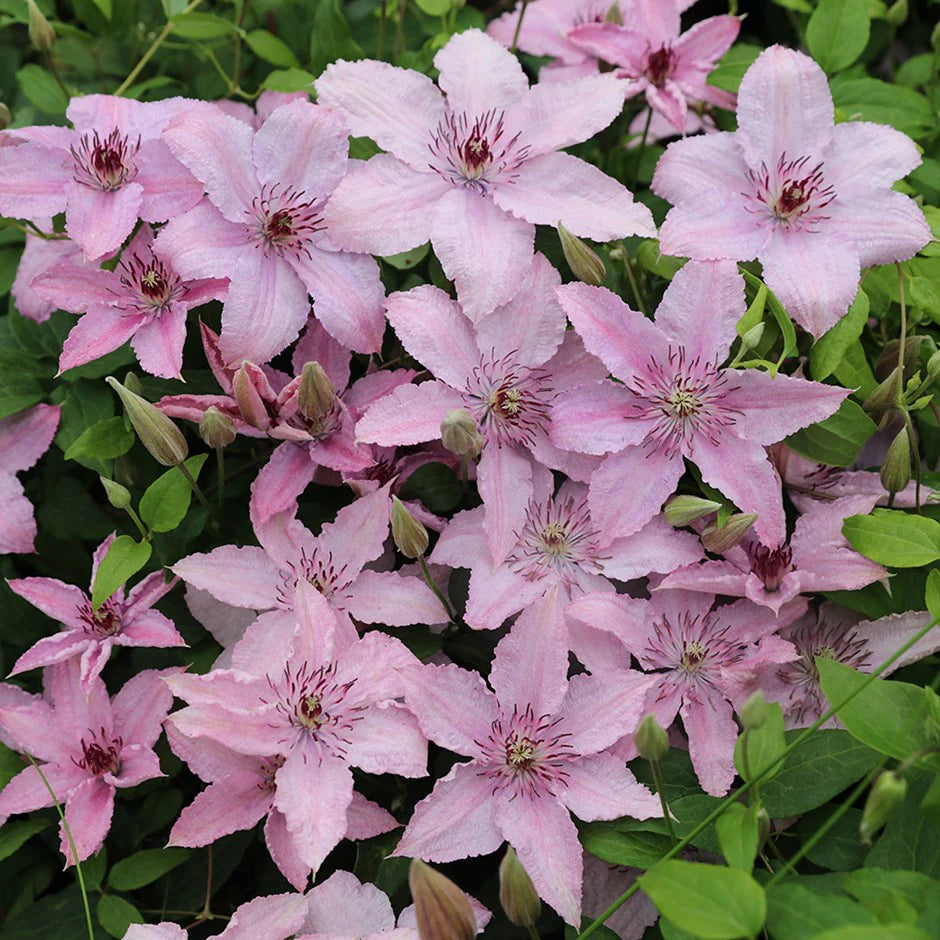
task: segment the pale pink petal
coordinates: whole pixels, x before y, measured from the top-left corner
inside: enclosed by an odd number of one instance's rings
[[[651,186],[655,193],[674,204],[711,192],[724,193],[729,197],[749,191],[752,186],[740,146],[731,132],[720,132],[689,137],[670,143],[657,165]]]
[[[64,185],[68,202],[66,213],[66,233],[82,248],[87,259],[94,260],[118,250],[134,227],[138,218],[143,190],[139,183],[126,183],[116,190],[104,191],[70,180]]]
[[[190,706],[175,712],[169,720],[184,735],[190,737],[208,737],[241,754],[250,755],[263,754],[272,750],[287,751],[291,746],[287,740],[286,727],[279,726],[274,707],[254,709],[250,714],[245,712],[234,712],[222,706],[211,704],[200,704],[198,708]]]
[[[53,806],[54,802],[46,785],[41,778],[36,768],[30,765],[13,777],[0,792],[0,819],[12,814],[31,812],[35,810]],[[54,764],[41,764],[42,772],[60,803],[64,802],[70,792],[88,778],[88,774],[72,763]]]
[[[121,346],[133,336],[145,321],[145,315],[131,316],[119,310],[99,307],[90,311],[80,318],[65,340],[59,362],[59,371],[62,372],[98,359]]]
[[[608,753],[601,753],[571,763],[566,769],[566,787],[558,793],[559,798],[569,811],[583,821],[608,820],[628,816],[638,820],[662,816],[662,811],[658,797],[647,788],[638,782],[623,761]]]
[[[207,554],[194,554],[180,560],[172,569],[175,574],[198,589],[206,590],[220,601],[234,606],[264,610],[275,606],[278,589],[282,581],[279,570],[262,549],[252,546],[222,546]]]
[[[662,0],[633,0],[632,5],[627,8],[628,15],[641,25],[643,34],[647,37],[650,46],[654,49],[664,45],[672,45],[679,36],[680,28],[680,12],[683,8],[682,2],[662,2]]]
[[[152,140],[143,142],[135,158],[137,173],[133,180],[143,186],[143,195],[140,210],[140,217],[149,222],[163,222],[176,217],[195,206],[203,197],[203,185],[176,158],[163,141]]]
[[[730,194],[718,191],[701,193],[684,201],[670,210],[660,229],[660,249],[663,254],[694,258],[703,261],[721,259],[750,260],[756,257],[767,244],[772,229],[758,225],[755,215],[748,211],[744,197],[737,192]]]
[[[41,638],[17,659],[9,673],[11,677],[39,667],[50,665],[78,655],[90,647],[98,645],[84,631],[74,630],[67,630],[50,636]]]
[[[372,706],[361,712],[350,735],[351,741],[346,753],[348,763],[368,773],[379,774],[392,773],[411,778],[425,776],[427,772],[427,742],[414,715],[402,705],[392,702],[384,706]]]
[[[460,511],[446,524],[429,558],[431,565],[444,565],[455,568],[464,567],[470,568],[483,567],[488,574],[492,567],[492,562],[482,525],[484,510],[482,506],[471,510]]]
[[[187,308],[181,303],[172,303],[169,308],[141,327],[132,338],[131,343],[142,369],[150,374],[163,378],[180,378],[186,334]]]
[[[826,157],[825,170],[827,182],[834,186],[837,193],[841,195],[850,191],[864,192],[868,195],[873,187],[882,186],[888,187],[920,165],[922,158],[914,142],[905,134],[887,125],[861,121],[845,121],[835,126],[833,138]]]
[[[647,422],[626,417],[636,407],[637,399],[634,393],[620,384],[604,381],[587,384],[562,392],[552,404],[550,434],[551,442],[559,447],[581,453],[601,455],[619,451],[628,445],[641,443],[650,428]]]
[[[353,419],[344,413],[340,427],[319,441],[312,442],[309,448],[310,459],[315,463],[344,474],[362,471],[374,465],[376,461],[371,448],[357,445],[355,441]],[[272,432],[272,436],[276,437],[278,433]]]
[[[488,854],[497,850],[504,841],[494,819],[493,781],[479,771],[479,765],[472,762],[455,764],[447,776],[437,782],[430,796],[419,802],[393,855],[424,859],[433,862],[445,862]]]
[[[14,702],[0,706],[0,723],[3,729],[3,737],[15,750],[30,753],[36,760],[71,765],[75,747],[72,723],[62,721],[57,708],[55,712],[40,696],[27,703]],[[47,679],[53,670],[46,672]],[[63,667],[59,665],[54,668],[59,670]],[[77,664],[75,671],[77,677]]]
[[[684,589],[722,595],[744,597],[749,572],[743,570],[737,565],[725,560],[707,560],[699,564],[693,564],[671,572],[657,585],[657,589]]]
[[[279,938],[292,937],[300,931],[307,913],[307,899],[300,893],[286,893],[278,895],[259,897],[241,905],[237,908],[227,926],[218,936],[219,940],[258,940],[262,937]]]
[[[580,925],[580,915],[583,865],[581,848],[576,828],[566,808],[553,797],[529,798],[524,796],[509,802],[501,801],[496,812],[497,825],[516,853],[542,899],[552,906],[568,924]]]
[[[176,272],[184,278],[228,278],[249,242],[245,225],[227,221],[208,199],[204,199],[188,212],[170,221],[160,232],[153,246],[158,256],[169,261]]]
[[[704,557],[700,540],[693,533],[677,531],[661,516],[656,516],[641,529],[631,536],[614,540],[603,548],[601,564],[604,576],[624,581],[643,576],[651,572],[663,573],[672,571],[681,565],[689,565]]]
[[[684,727],[689,739],[689,750],[692,763],[702,788],[712,796],[722,796],[727,793],[735,776],[733,756],[735,743],[738,736],[738,728],[733,718],[731,706],[718,691],[701,684],[695,689],[694,697],[687,692],[680,710]]]
[[[922,211],[912,199],[892,190],[879,191],[868,189],[835,200],[824,210],[830,218],[829,226],[838,226],[851,239],[858,251],[861,268],[910,259],[932,239],[931,232]]]
[[[401,825],[387,810],[358,793],[354,791],[352,800],[347,811],[347,838],[356,841],[373,837],[393,830]]]
[[[164,728],[168,744],[175,755],[185,762],[193,773],[206,784],[219,781],[232,774],[252,773],[257,783],[259,770],[258,757],[238,754],[218,743],[207,738],[190,738],[182,735],[171,722],[167,722]]]
[[[417,370],[405,369],[382,369],[367,374],[356,380],[353,384],[342,396],[343,404],[347,406],[351,414],[358,418],[375,401],[390,393],[400,386],[411,382],[417,374]]]
[[[347,583],[353,582],[366,564],[380,557],[389,529],[390,505],[389,490],[387,486],[375,492],[359,498],[338,512],[333,522],[324,524],[317,539],[319,548],[330,555],[332,566],[345,577]]]
[[[309,910],[300,932],[304,934],[311,933],[343,937],[348,935],[366,937],[374,933],[384,933],[395,928],[395,915],[387,895],[371,883],[362,884],[351,872],[337,871],[322,883],[311,889],[306,895]]]
[[[0,452],[3,456],[2,473],[10,474],[30,469],[47,450],[55,434],[60,419],[60,408],[54,405],[40,404],[0,420]]]
[[[145,647],[166,648],[187,645],[168,618],[156,611],[148,611],[138,615],[125,624],[120,634],[115,638],[115,642],[120,645]]]
[[[115,774],[107,774],[102,778],[108,783],[121,788],[128,788],[136,786],[144,781],[164,776],[160,769],[159,759],[153,750],[148,747],[137,745],[123,746],[120,757],[120,770]]]
[[[634,670],[608,669],[590,676],[583,674],[572,677],[561,712],[567,741],[579,754],[593,754],[608,748],[625,735],[634,731],[644,713],[647,694],[653,682],[652,678]],[[600,714],[604,714],[604,722],[598,722],[595,718]]]
[[[60,849],[65,856],[68,865],[75,864],[76,858],[80,862],[97,852],[101,847],[110,828],[114,802],[114,789],[96,777],[90,777],[70,792],[65,807],[65,821],[68,825],[77,855],[72,855],[71,846],[62,823],[60,823]]]
[[[533,492],[532,478],[533,474],[531,458],[517,446],[510,443],[500,446],[499,442],[493,441],[484,449],[477,467],[477,486],[486,511],[483,524],[491,550],[494,565],[502,563],[515,544],[524,525],[527,508]]]
[[[65,187],[71,179],[71,160],[60,151],[27,143],[14,146],[0,146],[0,213],[11,218],[26,218],[36,221],[43,219],[47,221],[64,210],[66,205],[66,194]]]
[[[298,848],[297,841],[288,829],[284,815],[276,810],[272,810],[268,816],[264,829],[265,841],[272,859],[289,883],[299,891],[306,889],[310,874],[310,867],[302,859]]]
[[[435,252],[448,278],[454,281],[464,313],[475,322],[510,300],[518,289],[518,272],[527,269],[532,260],[534,241],[534,225],[515,218],[498,207],[493,200],[471,189],[451,189],[433,206],[431,221],[431,241]],[[459,34],[455,39],[469,34]]]
[[[150,748],[160,735],[163,721],[173,703],[173,694],[163,678],[169,673],[153,670],[146,670],[136,674],[126,683],[112,700],[114,731],[122,737],[125,745],[142,745]]]
[[[103,94],[94,94],[73,97],[65,114],[79,131],[95,130],[106,134],[116,127],[121,128],[124,133],[141,136],[144,141],[158,137],[171,119],[197,105],[194,100],[181,97],[169,98],[154,102],[143,102],[119,96]]]
[[[435,56],[434,65],[440,71],[439,86],[446,95],[449,108],[454,112],[465,112],[471,119],[481,116],[492,109],[503,110],[521,100],[528,91],[528,81],[517,58],[497,41],[479,30],[468,30],[453,36]]]
[[[82,260],[81,249],[68,238],[46,240],[35,235],[26,234],[24,247],[10,292],[20,313],[24,316],[39,322],[44,322],[58,306],[42,297],[35,289],[35,281],[41,275],[62,263],[71,266],[78,266]],[[51,229],[51,220],[41,220],[38,224],[46,230]]]
[[[71,263],[65,262],[54,266],[35,277],[30,286],[37,294],[52,303],[56,308],[76,313],[84,313],[95,305],[103,305],[110,306],[116,300],[117,280],[113,272],[103,270],[90,264]]]
[[[349,589],[350,599],[345,606],[350,615],[362,623],[379,623],[391,626],[403,626],[413,624],[425,624],[446,623],[449,618],[440,601],[421,579],[394,572],[383,572],[364,570]]]
[[[898,614],[893,614],[874,620],[860,621],[852,627],[852,631],[858,638],[864,638],[871,653],[871,668],[881,663],[889,657],[917,632],[927,625],[931,618],[930,613],[912,611]],[[935,627],[929,631],[886,669],[883,675],[935,653],[940,646],[940,630]]]
[[[444,98],[432,81],[418,71],[395,67],[383,62],[367,60],[358,62],[339,61],[330,65],[315,83],[319,103],[341,112],[348,122],[353,135],[370,137],[380,146],[419,170],[425,171],[428,163],[428,149],[432,133],[444,114]]]
[[[493,187],[493,200],[499,207],[528,222],[553,226],[561,222],[571,231],[580,236],[604,242],[632,235],[655,237],[656,231],[649,209],[641,203],[634,202],[630,190],[592,165],[569,154],[549,153],[529,159],[517,170],[511,185]]]
[[[681,76],[687,68],[693,65],[703,66],[709,71],[733,44],[739,33],[742,19],[732,15],[721,15],[707,18],[695,24],[672,44],[672,48],[677,58],[677,72]]]
[[[440,439],[440,424],[448,410],[464,408],[464,401],[460,393],[441,382],[432,381],[414,385],[401,385],[388,395],[372,404],[356,425],[357,440],[384,446],[407,445]]]
[[[277,447],[259,473],[252,485],[251,508],[256,525],[263,524],[277,514],[295,509],[297,500],[312,480],[317,466],[312,460],[307,446],[285,441]]]
[[[607,63],[620,66],[636,77],[644,72],[653,40],[637,29],[612,23],[587,22],[570,31],[568,35],[569,40],[586,55],[594,56]],[[642,24],[636,23],[637,28]]]
[[[78,587],[50,578],[36,578],[13,579],[6,583],[17,594],[52,619],[76,629],[84,630],[84,623],[78,611],[88,603],[87,595]]]
[[[651,108],[663,115],[672,127],[677,131],[682,132],[686,124],[688,112],[688,106],[685,95],[681,87],[671,79],[667,79],[661,88],[651,83],[646,84],[645,97]]]
[[[513,570],[511,564],[503,563],[493,570],[492,559],[488,544],[484,541],[485,555],[471,573],[465,617],[467,624],[475,629],[498,629],[509,616],[533,603],[546,592],[548,585],[540,581],[530,580]],[[471,558],[459,559],[459,555],[455,560],[455,566],[462,566],[471,564]]]
[[[623,669],[631,668],[632,660],[629,652],[619,639],[609,632],[597,629],[582,622],[569,618],[568,622],[570,650],[589,672],[594,673],[612,668]]]
[[[235,772],[205,789],[181,812],[169,835],[168,844],[189,847],[201,847],[237,831],[252,828],[270,809],[272,798],[260,785],[260,777],[253,773]]]
[[[331,380],[338,391],[346,388],[349,384],[351,355],[349,349],[337,342],[323,327],[317,320],[311,317],[301,337],[295,346],[291,361],[295,374],[300,374],[304,365],[308,362],[315,361],[319,363]]]

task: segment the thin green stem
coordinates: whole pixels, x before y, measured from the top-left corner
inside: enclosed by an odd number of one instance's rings
[[[236,28],[235,43],[233,59],[233,73],[231,81],[231,91],[239,86],[241,67],[241,57],[242,29],[246,12],[247,4],[247,0],[236,0],[236,7],[237,11],[236,20]]]
[[[128,505],[125,510],[131,518],[144,540],[149,541],[151,537],[151,533],[132,506]]]
[[[225,471],[224,452],[224,447],[216,447],[216,454],[218,487],[217,502],[221,506],[224,500]]]
[[[423,555],[419,555],[416,560],[426,583],[442,604],[449,617],[451,623],[455,623],[455,613],[449,602],[444,596],[434,581]]]
[[[529,935],[532,940],[540,940],[540,936],[534,925],[528,925],[527,930]]]
[[[387,15],[387,0],[381,0],[380,13],[380,19],[377,43],[377,59],[382,60],[384,55]]]
[[[793,751],[802,744],[866,688],[909,649],[938,624],[936,617],[908,640],[875,670],[853,691],[794,739],[789,745],[758,774],[728,795],[722,802],[685,837],[659,860],[665,861],[676,857],[681,851],[719,818],[729,806],[736,802],[757,783],[769,775]],[[578,935],[578,940],[583,940],[595,932],[641,887],[635,884],[620,896],[613,904]]]
[[[67,99],[71,98],[72,94],[64,83],[59,70],[49,50],[45,50],[44,56],[49,67],[58,85]]]
[[[648,109],[643,131],[639,147],[633,183],[635,190],[637,184],[642,165],[642,161],[645,153],[652,116],[652,107]]]
[[[209,504],[201,489],[185,464],[181,462],[177,466],[188,482],[193,492],[202,505],[208,508]]]
[[[626,245],[622,241],[621,248],[625,272],[631,287],[632,292],[639,311],[646,317],[647,313],[645,299],[639,285]]]
[[[649,760],[651,768],[655,787],[659,798],[668,835],[673,843],[678,843],[679,840],[673,826],[670,812],[665,794],[659,761],[655,760]]]
[[[528,4],[529,0],[523,0],[510,47],[510,51],[514,53],[516,50],[523,20]]]

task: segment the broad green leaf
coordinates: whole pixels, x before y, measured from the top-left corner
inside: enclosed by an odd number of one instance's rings
[[[807,853],[806,857],[817,866],[832,871],[851,871],[861,866],[870,848],[859,841],[859,827],[862,815],[862,810],[852,807],[845,811],[835,803],[828,803],[802,817],[795,829],[791,830],[803,842],[813,836],[823,824],[827,824],[834,813],[839,810],[842,814],[827,832],[825,837],[817,842]]]
[[[935,823],[940,824],[940,775],[937,775],[925,794],[921,806],[921,813],[927,818],[931,820]]]
[[[166,532],[174,530],[185,516],[189,508],[193,494],[191,486],[179,468],[172,467],[155,480],[147,489],[141,498],[138,511],[142,520],[155,532]],[[199,474],[209,454],[199,454],[185,460],[185,466],[194,479],[198,479]]]
[[[28,376],[18,376],[11,373],[0,376],[0,419],[13,415],[41,401],[43,397],[43,389],[37,380]]]
[[[836,77],[829,83],[835,105],[851,118],[888,124],[916,139],[922,138],[933,131],[934,119],[930,103],[926,97],[913,89],[868,77],[858,77],[853,71]]]
[[[852,396],[857,400],[863,402],[878,384],[860,341],[856,341],[849,346],[844,355],[843,359],[834,370],[833,375],[843,387],[853,389]]]
[[[114,938],[122,939],[131,924],[145,924],[145,918],[135,906],[123,898],[112,894],[106,894],[99,898],[96,910],[97,918],[102,927]]]
[[[26,765],[23,758],[13,750],[0,741],[0,790],[15,776],[24,769]]]
[[[759,46],[742,43],[737,43],[726,52],[717,65],[708,76],[708,84],[736,93],[744,74],[757,57],[764,50]]]
[[[616,823],[596,822],[583,824],[579,828],[580,839],[585,850],[608,863],[646,869],[658,863],[673,845],[667,836],[655,832],[619,829]]]
[[[925,277],[911,277],[907,284],[910,302],[924,311],[936,322],[940,324],[940,287],[933,281]]]
[[[183,12],[187,4],[186,0],[161,0],[161,5],[168,19]]]
[[[819,382],[832,375],[843,359],[849,347],[860,337],[868,318],[870,306],[867,294],[860,288],[846,315],[814,343],[810,353],[810,370],[813,378]]]
[[[744,780],[749,780],[763,772],[775,759],[781,755],[785,747],[784,722],[781,706],[777,703],[770,703],[768,710],[768,715],[764,723],[758,728],[746,730],[740,735],[735,745],[734,756],[735,767]],[[778,774],[782,768],[782,762],[767,776],[763,777],[763,781],[768,781]]]
[[[738,336],[742,337],[751,329],[762,321],[768,293],[766,285],[761,284],[753,299],[746,310],[745,314],[737,324],[736,329]]]
[[[78,886],[73,884],[61,891],[46,895],[18,910],[15,916],[5,919],[2,928],[2,940],[36,940],[41,937],[57,940],[88,940],[88,933],[81,895]],[[101,930],[94,927],[95,940],[106,936]]]
[[[748,873],[720,866],[671,860],[660,863],[638,878],[640,885],[664,915],[680,928],[704,940],[734,940],[738,938],[755,936],[763,927],[766,911],[764,889]]]
[[[931,935],[917,927],[907,925],[889,924],[879,924],[874,926],[862,925],[855,925],[832,928],[813,935],[812,940],[931,940]]]
[[[462,485],[452,469],[444,464],[434,462],[421,466],[410,475],[402,486],[402,499],[419,500],[431,511],[437,513],[445,513],[454,509],[459,503],[463,494]]]
[[[387,256],[383,256],[381,260],[387,263],[398,270],[407,270],[412,268],[422,261],[429,254],[430,242],[424,244],[410,250]]]
[[[0,829],[0,860],[6,859],[18,850],[33,835],[46,828],[50,823],[49,819],[37,818],[31,818],[20,820],[16,820],[5,823]]]
[[[263,82],[261,87],[268,90],[283,92],[311,91],[315,76],[309,72],[299,68],[289,68],[270,72]]]
[[[905,869],[923,874],[934,879],[940,878],[940,824],[921,813],[921,806],[932,782],[936,777],[934,773],[921,771],[908,771],[909,789],[903,804],[888,820],[882,833],[865,859],[865,868]],[[933,921],[935,927],[940,924],[940,910],[935,910]],[[940,891],[935,890],[930,893],[930,897],[940,897]]]
[[[112,868],[108,877],[109,886],[114,890],[127,891],[138,889],[155,881],[187,860],[192,854],[189,849],[177,847],[144,849],[116,863]]]
[[[264,29],[256,29],[248,32],[245,36],[245,42],[248,46],[258,57],[271,64],[284,68],[300,67],[300,63],[290,46],[281,39]]]
[[[811,54],[825,71],[830,74],[848,67],[860,56],[868,42],[870,27],[869,0],[820,0],[807,25],[806,40]]]
[[[929,572],[927,577],[925,593],[925,605],[932,618],[936,620],[940,620],[940,570],[934,569]]]
[[[135,439],[134,432],[126,429],[123,417],[113,417],[99,421],[87,428],[79,436],[65,451],[65,459],[81,462],[82,460],[97,461],[113,459],[124,454],[133,446]]]
[[[716,822],[716,829],[723,856],[730,867],[747,872],[752,870],[759,843],[759,826],[756,806],[745,807],[742,803],[735,803],[728,807]]]
[[[843,526],[843,533],[854,549],[869,558],[885,566],[898,568],[921,567],[940,559],[940,522],[927,517],[895,510],[875,509],[871,515],[859,515],[848,517]]]
[[[337,0],[318,0],[314,13],[311,33],[309,69],[316,77],[332,62],[338,59],[355,60],[363,57],[363,50],[351,35],[349,25],[343,13],[344,5]]]
[[[111,544],[106,555],[99,566],[92,589],[92,605],[96,609],[130,578],[145,566],[151,555],[152,547],[149,542],[137,542],[129,535],[119,535]]]
[[[68,104],[68,99],[52,74],[48,70],[37,64],[32,63],[24,66],[16,72],[16,80],[26,98],[38,109],[47,114],[57,116],[64,114]]]
[[[869,416],[852,400],[846,399],[835,413],[827,419],[800,430],[786,439],[786,444],[808,459],[835,466],[846,466],[854,460],[860,450],[876,430],[876,426]]]
[[[94,856],[91,856],[81,863],[82,871],[87,891],[99,891],[107,870],[107,846],[103,846]]]
[[[195,11],[179,13],[170,17],[170,22],[174,25],[173,37],[196,40],[204,40],[222,37],[234,33],[236,29],[235,24],[214,14]]]
[[[416,0],[417,6],[425,13],[432,16],[441,16],[447,13],[451,5],[451,0]]]
[[[95,5],[109,21],[112,17],[112,0],[93,0]]]
[[[864,903],[865,896],[881,890],[889,890],[898,894],[905,899],[918,914],[930,913],[933,908],[940,903],[940,883],[936,879],[916,871],[906,870],[889,870],[878,867],[868,867],[852,872],[846,876],[843,886],[846,892]],[[940,921],[934,925],[940,930]]]
[[[853,924],[873,926],[876,922],[872,914],[858,904],[846,897],[819,894],[804,886],[799,882],[787,882],[767,888],[767,928],[774,940],[804,940],[830,928]]]
[[[637,258],[640,265],[645,269],[665,279],[671,281],[675,275],[685,264],[685,259],[661,254],[659,241],[655,239],[644,239],[637,248]]]

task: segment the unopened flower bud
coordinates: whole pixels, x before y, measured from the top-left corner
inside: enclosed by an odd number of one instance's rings
[[[257,367],[246,361],[241,366],[233,377],[233,394],[238,405],[241,416],[248,424],[261,430],[267,430],[270,424],[270,418],[263,398],[258,388],[257,377]]]
[[[757,813],[758,833],[758,853],[762,850],[766,843],[769,837],[771,828],[771,819],[766,809],[762,805]]]
[[[334,384],[318,362],[314,361],[305,363],[301,373],[301,380],[298,392],[298,407],[302,414],[311,421],[315,422],[320,421],[329,414],[336,400],[336,393]]]
[[[931,33],[930,41],[934,52],[940,52],[940,22],[934,28]]]
[[[634,737],[638,755],[650,761],[659,761],[665,756],[669,749],[668,738],[666,733],[659,723],[654,715],[650,713],[645,716],[638,727]]]
[[[891,26],[900,26],[907,20],[909,12],[908,0],[896,0],[887,10],[885,14],[885,19]]]
[[[129,372],[125,374],[124,383],[125,388],[134,394],[141,396],[143,396],[143,388],[139,378],[134,372]]]
[[[716,512],[721,508],[721,504],[715,501],[690,495],[679,495],[669,499],[664,508],[664,514],[668,522],[672,525],[678,527],[684,526],[704,516]]]
[[[147,400],[129,390],[110,375],[105,381],[118,393],[124,406],[125,412],[142,443],[158,463],[167,467],[176,466],[183,462],[188,455],[188,447],[182,433],[172,420]]]
[[[12,116],[8,106],[4,102],[0,101],[0,131],[1,131],[7,128],[11,122]]]
[[[746,331],[741,338],[742,349],[753,349],[757,347],[761,341],[765,330],[765,323],[761,321]]]
[[[895,366],[888,376],[871,392],[862,405],[864,411],[868,413],[874,420],[879,421],[891,412],[899,410],[901,395],[900,367]]]
[[[737,513],[729,516],[724,525],[719,527],[716,522],[709,524],[703,531],[701,537],[702,544],[709,552],[722,553],[727,551],[738,544],[757,519],[758,515],[754,513]]]
[[[114,508],[123,510],[129,508],[131,501],[131,493],[126,487],[114,481],[100,475],[99,479],[106,493],[109,502]]]
[[[56,40],[56,34],[53,28],[34,0],[27,0],[28,16],[28,33],[30,41],[35,48],[43,53],[51,49]]]
[[[237,433],[235,424],[231,417],[223,413],[215,406],[210,406],[201,417],[198,427],[199,436],[207,446],[214,449],[226,447],[236,439]]]
[[[929,357],[926,369],[925,383],[932,381],[940,374],[940,348]]]
[[[473,459],[480,455],[483,447],[483,439],[476,422],[470,413],[462,409],[452,409],[446,413],[441,423],[441,438],[443,446],[452,453],[458,456]]]
[[[766,721],[770,712],[770,706],[762,691],[758,690],[751,694],[745,701],[738,710],[738,715],[742,725],[747,730],[755,730],[761,727]]]
[[[565,258],[572,272],[580,281],[593,286],[600,286],[604,281],[606,273],[603,261],[584,241],[571,232],[559,221],[556,227]]]
[[[875,780],[869,792],[863,811],[859,829],[860,840],[867,845],[871,843],[871,837],[881,828],[904,801],[907,791],[907,782],[903,776],[893,771],[882,771]]]
[[[612,23],[616,25],[624,25],[623,15],[618,2],[614,2],[607,11],[604,18],[604,22]]]
[[[429,536],[426,528],[404,505],[398,497],[392,495],[391,516],[391,528],[394,543],[400,552],[407,558],[417,558],[424,555],[429,543]]]
[[[880,475],[881,483],[888,492],[893,494],[901,491],[907,486],[911,478],[911,454],[910,443],[907,428],[903,426],[890,445],[880,468]]]
[[[534,926],[541,912],[541,901],[528,874],[511,846],[508,847],[499,867],[499,895],[501,905],[508,919],[516,926],[525,927]]]
[[[410,865],[408,881],[414,904],[419,940],[470,940],[476,936],[478,929],[475,914],[468,898],[451,880],[422,861],[415,859]]]

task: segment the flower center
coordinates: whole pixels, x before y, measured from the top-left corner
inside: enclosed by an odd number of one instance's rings
[[[662,87],[667,79],[671,77],[675,67],[676,59],[675,53],[666,44],[648,55],[646,74],[649,82],[657,87]]]
[[[834,188],[826,183],[822,161],[810,167],[808,155],[792,161],[783,153],[772,171],[763,162],[759,171],[749,170],[748,174],[754,187],[751,193],[745,194],[748,210],[762,216],[772,225],[800,231],[818,231],[818,223],[830,218],[821,211],[835,198]]]
[[[106,191],[118,189],[137,175],[137,170],[133,163],[133,159],[140,147],[140,136],[133,142],[115,128],[106,138],[100,138],[97,132],[83,135],[77,145],[70,148],[75,164],[75,180],[80,184]]]
[[[537,743],[526,737],[515,733],[506,739],[506,764],[513,770],[525,770],[530,768],[535,761]]]
[[[666,401],[674,416],[681,419],[687,418],[698,413],[702,406],[701,402],[693,390],[678,386],[672,390]]]
[[[773,550],[758,544],[750,546],[751,564],[751,569],[762,581],[766,590],[771,593],[778,590],[786,574],[792,570],[792,550],[789,545],[781,545]]]
[[[716,670],[733,667],[741,660],[745,650],[744,645],[729,637],[731,626],[722,620],[720,609],[701,616],[684,613],[673,620],[663,615],[653,623],[653,631],[644,651],[644,668],[669,670],[679,682],[695,685],[712,682],[717,675]]]
[[[261,194],[252,201],[249,226],[250,231],[266,255],[272,252],[282,255],[309,255],[309,242],[314,233],[325,228],[322,217],[319,213],[319,201],[308,197],[305,192],[291,188],[281,189],[280,183],[262,187]]]
[[[120,769],[120,754],[123,743],[121,738],[110,739],[105,732],[105,728],[100,728],[100,735],[101,743],[97,740],[98,736],[93,732],[90,740],[81,739],[82,757],[77,761],[72,760],[80,767],[95,776],[101,776],[107,773],[116,774]]]
[[[300,560],[290,565],[280,573],[282,581],[278,589],[278,602],[284,608],[292,611],[298,581],[304,579],[337,608],[342,609],[341,604],[348,599],[341,592],[350,582],[344,577],[345,565],[335,568],[331,553],[327,553],[324,559],[316,549],[309,557],[302,548]]]
[[[79,617],[83,621],[85,632],[98,639],[103,639],[114,635],[120,632],[122,626],[120,606],[112,599],[108,599],[95,611],[87,600],[79,610]]]
[[[120,276],[121,283],[134,295],[131,304],[133,308],[143,312],[162,312],[174,301],[185,295],[187,288],[182,284],[181,279],[151,253],[145,260],[136,254],[122,258],[119,266],[123,273]]]
[[[705,662],[708,651],[706,646],[698,640],[694,640],[685,644],[681,662],[683,670],[688,673],[694,673],[700,670]]]

